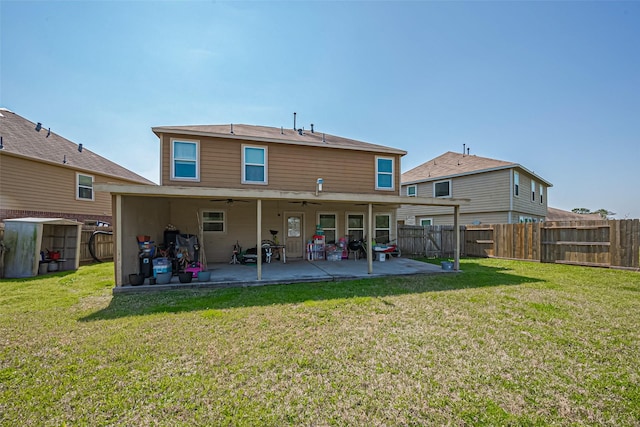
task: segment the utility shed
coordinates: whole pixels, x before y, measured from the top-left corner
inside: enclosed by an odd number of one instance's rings
[[[4,277],[9,278],[19,278],[36,276],[42,263],[41,251],[45,253],[49,251],[59,253],[59,259],[55,260],[57,264],[55,269],[61,271],[78,269],[80,257],[80,244],[82,223],[73,220],[58,218],[18,218],[5,220],[4,242],[7,249],[5,256]]]

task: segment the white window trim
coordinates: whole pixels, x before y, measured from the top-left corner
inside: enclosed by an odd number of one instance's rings
[[[242,160],[242,177],[241,184],[268,185],[268,147],[264,146],[250,145],[246,144],[242,144],[242,154],[241,152]],[[264,181],[250,181],[246,179],[246,168],[247,164],[245,162],[245,148],[261,149],[264,153],[264,165],[259,165],[264,167]]]
[[[362,216],[363,220],[363,228],[362,226],[363,239],[366,235],[367,227],[367,215],[363,212],[345,212],[345,223],[344,227],[345,231],[345,234],[348,240],[350,237],[350,230],[360,230],[360,228],[349,228],[349,222],[348,220],[350,215],[358,216]]]
[[[540,204],[544,204],[544,187],[541,183],[539,186],[539,188]]]
[[[372,235],[373,240],[377,240],[377,230],[383,230],[388,231],[387,238],[388,242],[392,241],[392,237],[394,237],[392,233],[393,221],[393,216],[391,212],[380,212],[374,213],[373,230],[373,237]],[[376,225],[376,216],[387,216],[389,219],[389,224],[388,228],[378,228]]]
[[[409,197],[417,197],[418,191],[417,185],[413,184],[415,185],[408,185],[406,188],[406,195]],[[414,189],[414,194],[409,194],[409,189],[412,188]]]
[[[170,157],[171,181],[177,181],[200,182],[200,140],[192,140],[181,138],[170,138]],[[177,177],[175,173],[174,143],[176,142],[192,143],[196,145],[196,158],[195,163],[196,175],[194,178],[182,177]]]
[[[75,199],[81,201],[95,201],[95,190],[93,184],[94,186],[94,176],[92,175],[77,172],[76,174]],[[89,177],[91,178],[91,198],[86,198],[80,197],[79,193],[80,187],[80,176]]]
[[[453,180],[449,179],[447,180],[443,180],[437,181],[433,183],[433,197],[442,198],[452,198],[452,181]],[[449,184],[449,195],[445,196],[436,196],[436,185],[444,182],[448,182]]]
[[[227,235],[227,211],[223,209],[200,209],[200,218],[202,230],[201,230],[203,234]],[[223,231],[204,231],[204,223],[210,221],[205,221],[204,216],[204,212],[218,212],[223,214],[223,222],[222,220],[223,227]]]
[[[531,182],[531,190],[532,194],[531,197],[531,201],[532,203],[536,201],[536,183],[533,179]]]
[[[428,225],[433,225],[433,218],[419,218],[419,222],[420,226],[424,227],[425,225],[422,224],[423,221],[430,221],[430,224]]]
[[[520,176],[519,172],[515,171],[513,172],[514,180],[514,185],[512,190],[513,194],[516,198],[520,196]]]
[[[328,212],[322,211],[324,212],[317,212],[316,220],[316,224],[321,224],[320,220],[320,216],[323,215],[333,215],[335,219],[335,228],[322,229],[325,230],[334,230],[335,232],[335,238],[336,244],[340,237],[339,230],[339,216],[337,212]]]
[[[395,191],[395,162],[393,157],[377,156],[375,158],[375,189],[385,191]],[[378,168],[379,160],[390,160],[392,165],[391,172],[379,172]],[[391,187],[379,187],[379,174],[390,175],[391,177]]]

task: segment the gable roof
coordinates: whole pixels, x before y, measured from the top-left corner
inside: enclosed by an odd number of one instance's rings
[[[47,137],[48,130],[44,126],[40,132],[35,131],[36,124],[2,107],[0,111],[0,136],[2,136],[3,148],[0,152],[52,164],[61,165],[66,158],[66,166],[73,169],[96,173],[137,183],[155,185],[155,183],[83,147],[82,153],[78,151],[78,145],[53,132]]]
[[[218,137],[232,139],[250,140],[260,142],[266,142],[340,149],[377,152],[390,154],[405,155],[406,151],[394,148],[331,135],[316,131],[305,130],[300,134],[297,130],[281,128],[241,124],[226,124],[224,125],[202,125],[180,126],[169,126],[153,127],[152,131],[158,136],[163,133],[173,133],[177,134],[210,137]]]
[[[463,154],[449,151],[414,168],[402,174],[401,179],[403,185],[436,180],[458,176],[468,175],[498,170],[517,168],[523,170],[551,188],[552,184],[525,168],[521,165],[516,163],[472,155]]]

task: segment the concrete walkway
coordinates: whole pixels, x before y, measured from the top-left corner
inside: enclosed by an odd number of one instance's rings
[[[195,278],[189,283],[180,283],[177,276],[172,277],[171,282],[165,285],[149,285],[147,279],[143,285],[135,286],[127,285],[113,288],[113,293],[124,293],[157,291],[175,289],[191,289],[233,287],[258,286],[272,284],[288,284],[292,283],[338,281],[377,277],[428,274],[450,274],[455,272],[444,270],[439,266],[406,258],[392,258],[383,262],[375,261],[373,265],[373,274],[368,274],[367,261],[363,259],[359,260],[323,261],[289,260],[284,264],[279,261],[275,260],[268,264],[262,263],[262,280],[257,281],[256,263],[240,264],[209,264],[208,268],[211,273],[210,281],[200,282]]]

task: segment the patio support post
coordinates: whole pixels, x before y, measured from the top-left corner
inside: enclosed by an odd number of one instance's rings
[[[114,195],[112,198],[112,202],[113,210],[112,214],[115,220],[114,229],[115,249],[114,254],[115,276],[116,286],[123,286],[122,259],[123,238],[122,233],[122,195]]]
[[[373,256],[372,239],[373,230],[372,223],[373,225],[372,214],[372,205],[370,202],[368,205],[368,213],[367,236],[367,250],[368,270],[368,274],[373,274]]]
[[[454,270],[457,271],[459,270],[460,252],[460,231],[459,218],[459,214],[460,206],[454,206],[454,219],[455,241],[454,266]]]
[[[257,256],[256,260],[257,268],[257,280],[260,281],[262,274],[262,249],[261,245],[262,237],[261,239],[262,219],[262,200],[257,198],[257,242],[256,246],[257,252],[256,250]]]

